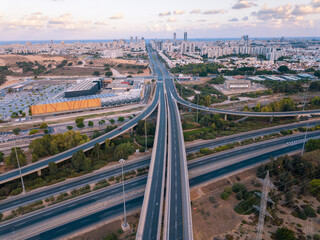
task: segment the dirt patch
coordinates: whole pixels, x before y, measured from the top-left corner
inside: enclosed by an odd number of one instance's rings
[[[67,56],[63,56],[43,55],[1,55],[0,58],[0,65],[7,65],[11,66],[16,64],[16,62],[29,61],[35,62],[36,61],[40,63],[47,62],[60,62],[64,60],[70,60],[74,58]]]
[[[220,196],[221,193],[225,187],[231,186],[235,183],[240,181],[249,186],[251,181],[255,179],[256,168],[254,168],[223,179],[206,184],[191,190],[192,212],[194,239],[200,240],[213,239],[216,237],[222,237],[238,228],[243,220],[246,220],[247,217],[236,213],[233,209],[239,202],[235,197],[233,192],[228,200],[222,200]]]

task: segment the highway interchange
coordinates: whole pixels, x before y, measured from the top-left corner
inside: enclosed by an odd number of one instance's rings
[[[159,239],[161,226],[165,172],[166,150],[168,148],[168,156],[165,211],[164,232],[164,239],[193,239],[192,230],[189,183],[191,187],[223,175],[267,160],[272,156],[277,156],[296,151],[302,147],[302,142],[288,146],[287,143],[303,139],[304,135],[296,135],[278,139],[268,142],[242,148],[213,156],[190,162],[187,169],[185,148],[179,114],[176,101],[184,105],[202,110],[226,114],[243,115],[251,115],[248,113],[210,109],[205,107],[194,105],[181,99],[176,92],[173,80],[156,55],[152,53],[153,57],[149,57],[154,71],[158,76],[157,86],[153,101],[144,112],[122,127],[89,142],[65,152],[42,161],[22,168],[24,175],[46,167],[48,163],[52,161],[59,162],[69,158],[80,149],[87,150],[93,147],[95,143],[103,143],[106,138],[113,138],[130,129],[140,120],[151,114],[158,105],[158,112],[157,131],[155,139],[154,151],[152,156],[148,178],[142,177],[133,180],[126,183],[126,190],[131,192],[139,188],[144,188],[147,183],[145,197],[138,196],[129,200],[127,204],[128,210],[138,209],[143,204],[141,216],[145,216],[142,223],[140,218],[137,239]],[[63,204],[47,209],[47,215],[41,212],[0,225],[0,235],[20,229],[59,215],[75,209],[83,207],[105,198],[109,198],[121,193],[121,186],[114,185],[87,197],[76,199],[70,202],[74,205]],[[82,185],[115,175],[119,175],[120,167],[111,170],[99,172],[64,184],[31,194],[8,201],[0,202],[0,211],[11,208],[20,204],[43,198]],[[83,227],[120,214],[122,210],[121,204],[117,204],[112,207],[76,220],[62,226],[38,234],[30,239],[52,239],[77,230]],[[298,126],[305,126],[307,123],[300,123],[295,125],[264,130],[216,140],[209,143],[201,144],[189,148],[187,152],[193,152],[205,147],[211,147],[280,131],[279,129],[291,129]],[[188,179],[188,171],[239,156],[273,147],[277,149],[223,167],[217,170],[210,171],[195,177]],[[151,159],[147,158],[125,166],[125,171],[149,165]],[[13,171],[0,175],[0,183],[13,179],[17,177],[17,171]],[[309,114],[316,112],[305,111],[297,113],[290,112],[290,116]],[[264,113],[263,116],[289,116],[281,113]],[[308,133],[308,137],[319,137],[319,132]],[[168,146],[166,148],[167,127],[168,123]],[[19,225],[20,219],[24,223]],[[314,121],[314,125],[319,124]],[[166,116],[168,108],[168,117]]]

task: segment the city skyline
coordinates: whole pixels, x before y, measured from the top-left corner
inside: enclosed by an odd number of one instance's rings
[[[39,40],[62,39],[66,40],[85,39],[106,39],[123,38],[128,39],[130,35],[148,38],[172,38],[173,31],[177,33],[177,38],[182,39],[184,32],[188,32],[188,38],[238,38],[242,35],[247,34],[253,37],[319,37],[320,27],[320,17],[316,14],[320,14],[320,0],[300,1],[282,1],[280,5],[276,0],[269,1],[241,0],[216,1],[213,5],[212,1],[202,0],[195,2],[187,2],[179,1],[171,2],[165,0],[158,6],[150,2],[143,0],[133,3],[126,0],[121,0],[116,3],[112,2],[102,2],[98,0],[93,0],[88,3],[83,1],[67,0],[48,0],[44,1],[36,0],[25,1],[17,0],[11,1],[5,0],[0,2],[0,41]]]

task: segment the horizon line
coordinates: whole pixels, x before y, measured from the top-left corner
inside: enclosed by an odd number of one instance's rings
[[[42,42],[51,41],[104,41],[123,40],[130,40],[130,38],[104,38],[106,39],[101,38],[97,38],[95,39],[42,39],[32,40],[28,39],[20,40],[0,40],[0,42],[24,42],[28,41],[33,42],[39,42],[44,41]],[[282,38],[282,37],[286,39],[302,39],[306,38],[310,39],[314,38],[316,39],[320,38],[320,36],[311,36],[291,37],[280,36],[276,36],[274,37],[250,37],[250,39],[273,39]],[[193,40],[212,39],[219,39],[226,40],[241,39],[241,35],[240,37],[208,37],[192,38],[188,38],[188,40]],[[143,38],[146,40],[169,40],[174,38]],[[177,38],[177,40],[183,40],[183,38]],[[140,39],[142,38],[141,36]]]

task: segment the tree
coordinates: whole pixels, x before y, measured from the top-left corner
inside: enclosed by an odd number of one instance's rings
[[[77,118],[75,121],[77,127],[79,128],[83,128],[85,126],[83,122],[84,122],[84,118]]]
[[[98,71],[94,71],[92,75],[96,76],[100,76],[100,72]]]
[[[109,121],[112,125],[116,122],[115,121],[114,119],[109,119]]]
[[[108,77],[114,76],[113,75],[112,71],[107,71],[106,73],[105,71],[105,76]]]
[[[107,150],[110,146],[110,140],[108,137],[105,141],[105,147]]]
[[[305,148],[307,152],[313,151],[319,149],[320,149],[320,139],[310,139],[306,144]]]
[[[48,124],[44,122],[39,126],[40,129],[44,129],[48,128]]]
[[[76,64],[81,65],[84,63],[82,61],[77,61],[79,62]]]
[[[232,187],[232,191],[236,193],[241,192],[245,190],[246,190],[246,188],[244,184],[240,183],[235,183]]]
[[[91,121],[89,121],[88,124],[89,127],[93,127],[94,125],[95,124]]]
[[[317,197],[318,196],[320,196],[320,179],[313,179],[309,184],[309,190],[311,194]]]
[[[285,205],[288,207],[292,207],[294,203],[294,195],[292,191],[291,190],[287,190],[289,191],[286,191],[285,196]]]
[[[6,159],[6,164],[12,166],[14,166],[14,168],[18,168],[18,164],[16,154],[14,146],[11,150],[10,154]],[[16,147],[17,154],[20,165],[20,166],[24,166],[27,165],[27,160],[24,151],[22,151],[20,147]]]
[[[4,153],[0,151],[0,162],[3,162],[4,160]]]
[[[115,148],[114,155],[115,160],[126,159],[129,155],[133,154],[134,151],[133,146],[131,143],[122,143]]]
[[[16,135],[20,135],[18,134],[22,131],[21,130],[20,128],[15,128],[14,130],[13,128],[13,133]]]
[[[101,155],[101,153],[100,144],[98,143],[97,142],[94,146],[93,150],[92,151],[92,156],[97,159],[100,159]]]
[[[66,127],[68,130],[72,130],[73,128],[73,126],[68,126]]]
[[[290,70],[287,66],[283,65],[279,67],[278,70],[279,72],[284,73],[290,72]]]
[[[84,150],[80,150],[73,154],[73,155],[71,159],[72,165],[74,169],[78,172],[83,171],[89,171],[90,169],[90,163],[88,159],[86,157],[83,151]]]
[[[320,78],[320,71],[315,71],[314,74],[316,77]]]
[[[119,122],[123,122],[125,119],[124,117],[119,117],[118,120]]]
[[[284,228],[279,228],[275,234],[275,239],[278,240],[296,240],[295,236],[294,238],[294,233],[293,231],[288,229],[289,228],[282,227]]]
[[[54,175],[58,172],[58,168],[56,163],[52,162],[50,162],[49,165],[49,169],[50,175]]]

